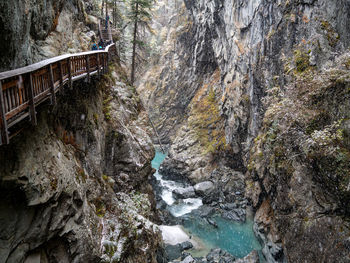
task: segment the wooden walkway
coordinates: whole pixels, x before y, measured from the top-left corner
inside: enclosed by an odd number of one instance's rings
[[[113,42],[111,28],[110,23],[107,24],[107,30],[106,27],[106,20],[104,19],[100,19],[99,23],[99,27],[98,30],[100,38],[102,39],[104,43]]]
[[[84,78],[90,83],[91,76],[96,75],[100,76],[108,71],[108,63],[111,57],[116,54],[116,48],[114,43],[109,45],[103,50],[64,55],[49,59],[18,69],[0,73],[0,146],[4,144],[9,144],[10,138],[16,135],[18,131],[11,134],[9,129],[23,120],[29,119],[34,126],[37,122],[36,117],[36,107],[43,102],[50,100],[52,105],[56,105],[56,94],[59,90],[63,89],[65,84],[68,84],[69,88],[73,88],[72,82]]]

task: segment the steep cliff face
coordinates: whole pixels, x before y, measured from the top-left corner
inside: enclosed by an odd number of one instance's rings
[[[58,262],[156,262],[155,251],[161,238],[156,227],[149,220],[154,214],[152,191],[147,182],[152,170],[150,162],[155,154],[148,134],[147,117],[133,88],[119,81],[120,75],[115,70],[100,83],[94,82],[89,85],[83,82],[74,85],[74,89],[60,95],[56,107],[44,106],[38,109],[38,126],[30,127],[12,140],[10,145],[0,147],[0,193],[2,201],[0,207],[0,262]]]
[[[350,44],[349,26],[350,22],[350,1],[260,1],[195,1],[185,0],[186,11],[176,18],[184,23],[185,27],[173,27],[179,32],[161,60],[166,67],[151,71],[152,78],[141,83],[141,90],[151,90],[149,103],[155,111],[164,113],[153,115],[164,139],[174,127],[181,127],[173,138],[169,136],[166,140],[174,142],[163,169],[180,174],[193,180],[212,180],[214,166],[225,166],[246,173],[246,194],[257,211],[256,218],[256,231],[264,244],[263,252],[269,262],[349,262],[349,232],[347,204],[349,193],[348,151],[347,138],[349,63],[347,51]],[[197,127],[191,119],[197,118],[206,119],[200,114],[214,112],[205,107],[196,112],[196,104],[210,100],[212,90],[215,94],[213,101],[220,113],[217,122],[203,122]],[[178,117],[177,105],[182,105],[181,111],[188,114],[183,120]],[[211,80],[215,71],[221,75],[213,84]],[[186,80],[188,84],[183,92],[183,84],[177,80]],[[222,122],[224,129],[224,141],[220,139]],[[189,36],[188,45],[181,41],[185,35]],[[203,134],[212,143],[204,143]],[[170,64],[176,60],[178,54],[182,54],[177,63]],[[204,153],[203,162],[198,157]],[[173,125],[174,120],[183,124]],[[157,103],[166,100],[167,104]]]
[[[164,43],[161,48],[163,54],[152,70],[148,70],[138,86],[138,90],[142,93],[150,115],[160,133],[161,140],[165,143],[170,143],[171,139],[181,124],[186,118],[188,110],[188,106],[202,82],[213,74],[217,66],[213,56],[213,52],[208,52],[207,46],[210,46],[210,35],[209,31],[201,35],[202,44],[198,44],[196,35],[203,32],[196,32],[197,28],[193,26],[184,5],[179,4],[172,9],[167,30],[161,33],[165,34],[164,39]],[[201,56],[203,60],[194,60],[194,54]]]
[[[0,32],[1,30],[0,42],[2,47],[0,51],[0,70],[3,71],[16,68],[34,63],[44,59],[67,53],[74,53],[87,50],[93,33],[90,28],[86,27],[86,22],[93,23],[98,21],[86,13],[85,6],[91,5],[90,1],[74,0],[44,0],[6,1],[4,0],[0,2]]]

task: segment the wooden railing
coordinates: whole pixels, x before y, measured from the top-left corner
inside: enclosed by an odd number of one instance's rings
[[[18,69],[0,73],[0,145],[9,143],[10,138],[17,133],[10,134],[9,129],[21,121],[27,118],[36,126],[36,106],[50,99],[51,104],[56,104],[56,92],[64,88],[65,83],[72,89],[74,81],[84,78],[86,78],[89,83],[92,75],[100,76],[108,71],[108,63],[112,56],[116,55],[116,49],[115,44],[111,44],[103,50],[64,55],[46,60]]]

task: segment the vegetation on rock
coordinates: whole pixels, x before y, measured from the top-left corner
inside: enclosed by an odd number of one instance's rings
[[[225,132],[224,127],[224,120],[220,113],[219,107],[218,100],[213,87],[218,80],[220,75],[220,71],[217,71],[214,76],[212,81],[209,83],[204,85],[196,95],[192,101],[193,105],[191,111],[189,121],[189,125],[196,133],[198,139],[200,143],[204,148],[204,154],[211,153],[213,154],[221,151],[225,150],[226,146]]]

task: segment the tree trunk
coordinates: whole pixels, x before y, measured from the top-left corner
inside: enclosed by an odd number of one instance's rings
[[[140,4],[136,3],[135,12],[135,16],[133,38],[133,47],[132,60],[131,77],[131,84],[133,85],[135,78],[135,67],[136,49],[137,32],[138,20],[138,11],[139,5]]]
[[[104,17],[103,14],[104,6],[105,0],[102,0],[102,3],[101,14],[102,19]]]
[[[114,0],[113,3],[113,20],[114,26],[116,29],[117,21],[117,12],[116,8],[117,10],[116,4],[116,0]]]
[[[105,11],[106,14],[106,17],[104,18],[107,18],[108,12],[108,0],[105,0],[105,5],[106,11],[105,9],[106,13]]]

